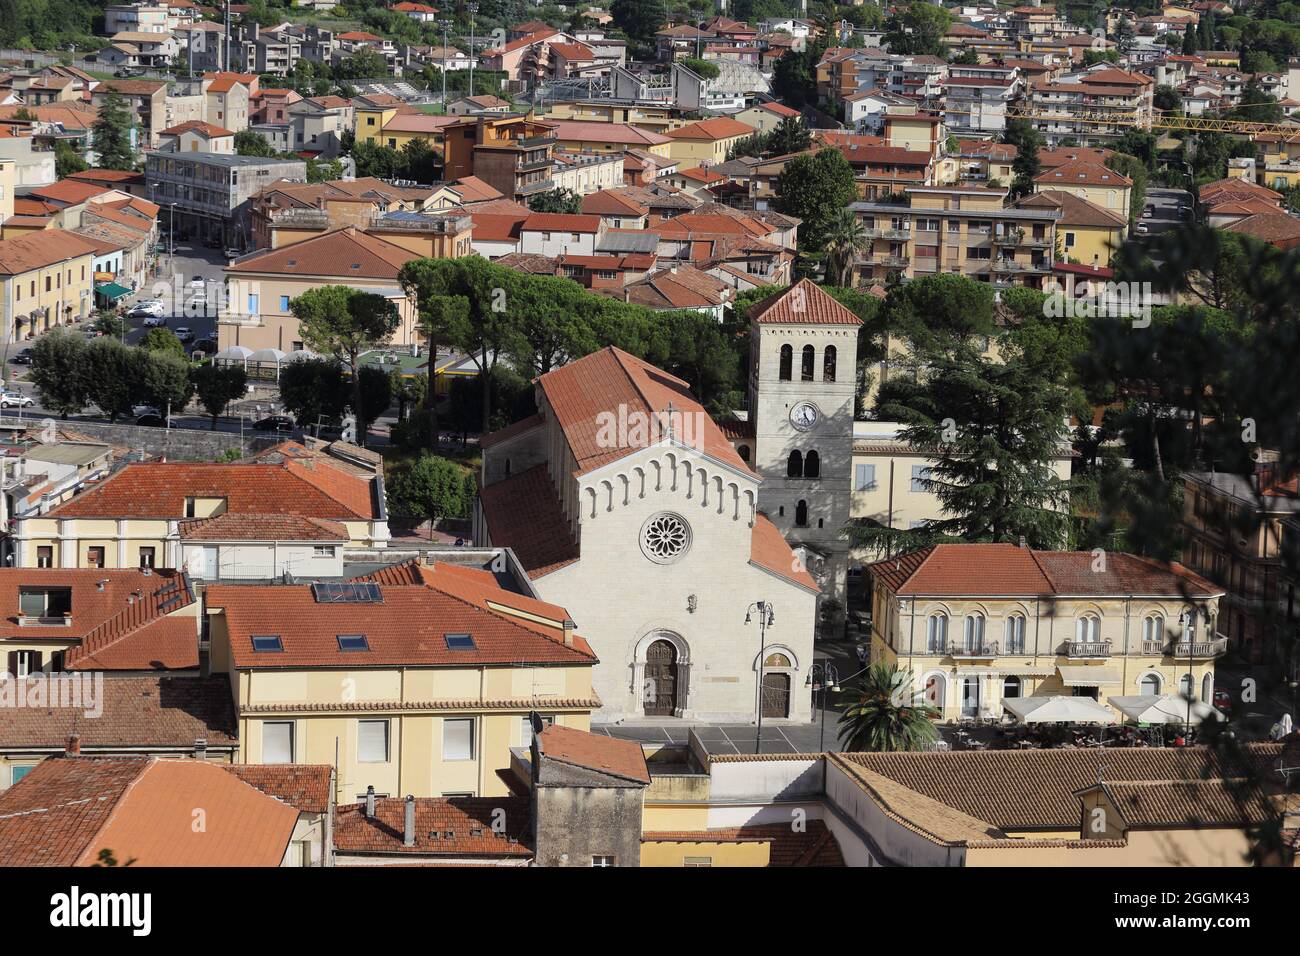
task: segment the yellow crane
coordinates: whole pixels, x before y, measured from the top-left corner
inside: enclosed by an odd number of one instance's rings
[[[1006,107],[1006,118],[1020,118],[1045,122],[1086,123],[1104,126],[1228,133],[1240,135],[1277,134],[1287,138],[1300,139],[1300,126],[1288,123],[1264,122],[1203,116],[1190,116],[1164,111],[1153,111],[1151,121],[1146,121],[1134,110],[1087,110],[1063,111],[1019,105]]]

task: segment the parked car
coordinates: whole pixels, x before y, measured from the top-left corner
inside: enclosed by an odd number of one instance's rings
[[[152,415],[161,417],[161,412],[156,406],[146,405],[134,405],[131,413],[137,417]]]
[[[32,361],[32,352],[31,348],[24,348],[11,358],[10,362],[14,364],[25,365],[30,365]]]
[[[233,248],[227,248],[225,251],[225,255],[228,261],[232,261],[244,254],[240,250]]]
[[[166,308],[160,300],[147,300],[134,304],[126,313],[127,317],[132,318],[144,318],[157,316],[160,317],[166,315]]]
[[[1141,215],[1143,219],[1151,218],[1154,212],[1153,207],[1147,205],[1144,209]]]
[[[0,408],[20,407],[21,408],[31,407],[35,405],[34,400],[30,397],[15,391],[4,391],[0,393]]]
[[[1147,234],[1149,230],[1146,222],[1139,221],[1136,225],[1134,230],[1136,234],[1141,235]]]
[[[175,331],[177,337],[182,343],[191,342],[194,338],[194,333],[189,327],[178,327]]]
[[[293,421],[289,417],[282,415],[271,415],[254,423],[253,428],[259,431],[290,432],[294,430],[295,426]]]
[[[1213,706],[1226,715],[1230,715],[1232,710],[1232,699],[1230,694],[1226,691],[1220,690],[1215,690],[1213,697]]]
[[[168,423],[163,416],[155,414],[147,414],[138,417],[135,422],[136,425],[150,427],[165,427]]]
[[[168,319],[163,315],[150,315],[145,317],[141,327],[147,328],[166,327]]]

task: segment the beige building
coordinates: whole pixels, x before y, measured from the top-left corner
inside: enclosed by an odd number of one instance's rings
[[[205,593],[214,669],[229,672],[238,714],[241,764],[319,763],[338,766],[336,802],[356,802],[372,786],[377,796],[505,796],[511,791],[497,771],[510,767],[510,748],[528,747],[532,739],[531,712],[567,727],[585,730],[597,704],[590,677],[597,656],[575,630],[566,610],[537,599],[521,571],[515,578],[520,591],[504,590],[492,568],[511,559],[500,552],[479,552],[480,564],[395,565],[364,579],[335,585],[211,586]]]
[[[872,606],[871,660],[895,664],[914,674],[914,687],[947,723],[963,719],[1000,719],[1007,698],[1060,696],[1089,697],[1104,705],[1110,697],[1181,695],[1212,701],[1215,663],[1227,644],[1215,636],[1221,589],[1179,565],[1169,566],[1128,554],[1103,552],[1042,552],[1007,544],[940,544],[869,565]]]
[[[976,187],[918,187],[907,188],[908,205],[880,202],[857,202],[852,207],[862,221],[870,243],[853,268],[860,282],[869,285],[886,279],[892,274],[908,279],[948,271],[995,284],[1018,284],[1039,287],[1051,273],[1056,239],[1056,223],[1061,214],[1055,209],[1004,208],[1007,190]]]
[[[0,320],[5,341],[13,342],[86,316],[93,307],[94,259],[96,244],[74,233],[58,230],[43,230],[0,240]]]
[[[670,140],[667,154],[677,165],[679,171],[694,167],[715,165],[725,161],[732,146],[739,141],[756,133],[755,128],[730,117],[718,117],[692,123],[669,131],[665,134]]]

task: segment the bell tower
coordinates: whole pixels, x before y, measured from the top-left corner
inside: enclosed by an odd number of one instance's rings
[[[746,314],[751,324],[750,339],[749,421],[753,437],[752,466],[763,477],[757,506],[775,523],[791,546],[804,551],[809,570],[822,586],[824,596],[845,603],[849,543],[839,533],[850,517],[857,341],[862,320],[811,281],[806,279],[754,305]]]

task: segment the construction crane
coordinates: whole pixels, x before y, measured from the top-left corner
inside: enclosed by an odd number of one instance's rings
[[[1153,111],[1151,121],[1145,121],[1136,110],[1082,110],[1065,112],[1030,106],[1007,106],[1006,117],[1039,121],[1151,129],[1180,130],[1196,132],[1217,132],[1241,135],[1277,134],[1286,138],[1300,138],[1300,126],[1288,123],[1267,122],[1199,116],[1190,116],[1159,110]]]

